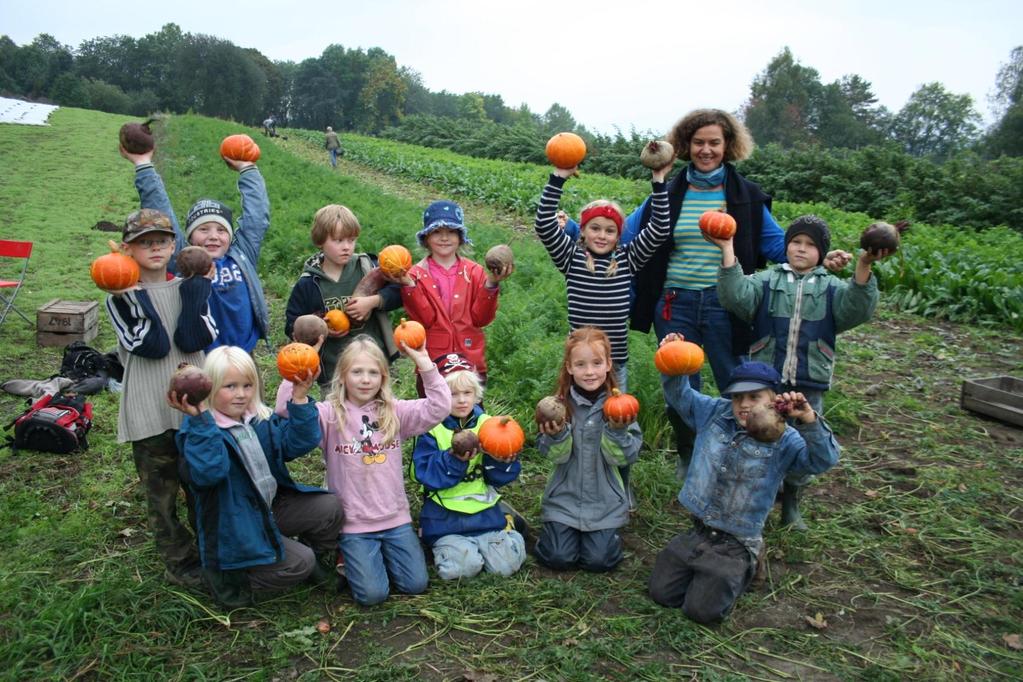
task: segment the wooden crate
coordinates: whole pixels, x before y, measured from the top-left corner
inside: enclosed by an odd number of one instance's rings
[[[53,299],[37,309],[37,344],[41,346],[65,346],[76,340],[87,342],[96,337],[98,330],[98,303],[94,301],[68,301]]]
[[[1018,426],[1023,426],[1023,380],[1009,376],[998,376],[989,378],[965,380],[962,385],[961,406],[966,409],[981,413]]]

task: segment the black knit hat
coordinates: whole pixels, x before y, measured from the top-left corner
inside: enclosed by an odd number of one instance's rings
[[[825,256],[830,249],[830,230],[828,224],[821,218],[815,215],[803,215],[794,220],[785,233],[784,241],[786,248],[792,239],[799,234],[806,234],[812,239],[819,251],[818,265],[823,264]]]

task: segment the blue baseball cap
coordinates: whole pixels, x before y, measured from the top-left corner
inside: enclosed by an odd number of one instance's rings
[[[423,217],[423,229],[418,232],[416,236],[419,244],[424,247],[427,236],[433,231],[440,228],[446,228],[459,232],[463,244],[472,244],[468,237],[464,221],[463,209],[456,203],[448,200],[438,200],[430,204],[424,212]]]
[[[768,388],[777,392],[781,379],[780,374],[771,366],[762,362],[745,362],[736,367],[730,374],[727,387],[721,392],[723,396],[730,398],[732,394],[755,391]]]

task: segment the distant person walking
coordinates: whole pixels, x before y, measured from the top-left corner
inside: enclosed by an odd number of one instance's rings
[[[332,167],[336,168],[338,155],[344,154],[343,153],[338,135],[333,130],[329,125],[326,129],[325,142],[325,149],[330,153],[330,162]]]

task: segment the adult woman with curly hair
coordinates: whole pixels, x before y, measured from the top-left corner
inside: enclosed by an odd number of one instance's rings
[[[704,347],[719,390],[726,385],[729,375],[747,353],[752,338],[750,326],[727,313],[718,302],[716,287],[721,250],[704,239],[698,227],[699,215],[708,210],[725,210],[736,220],[735,255],[746,275],[765,266],[768,260],[778,263],[786,262],[784,232],[771,214],[771,197],[735,169],[734,163],[750,156],[754,143],[746,127],[731,114],[717,109],[698,109],[689,113],[676,123],[667,137],[680,159],[689,162],[668,184],[672,234],[636,276],[631,328],[646,332],[652,324],[659,340],[673,331]],[[694,434],[669,406],[668,416],[678,440],[679,475],[683,478],[692,454]],[[649,220],[649,199],[629,217],[626,229],[643,225]],[[791,502],[782,509],[784,522],[800,524],[794,491]],[[844,268],[849,254],[831,252],[826,263],[829,268]],[[690,378],[695,390],[701,389],[699,373]]]

